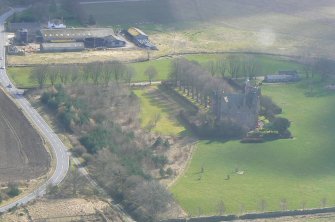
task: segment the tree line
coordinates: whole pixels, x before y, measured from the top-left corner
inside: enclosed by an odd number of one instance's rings
[[[64,85],[78,83],[92,83],[95,85],[101,85],[106,87],[113,82],[119,85],[119,83],[125,83],[130,85],[133,80],[134,76],[137,74],[135,69],[131,66],[118,61],[113,61],[109,62],[96,62],[90,63],[83,65],[69,64],[47,65],[38,65],[34,67],[30,75],[30,80],[42,88],[49,84],[53,86],[60,83]],[[157,69],[153,66],[149,66],[144,70],[144,74],[147,76],[149,84],[155,79],[158,74]]]
[[[80,143],[76,144],[73,150],[75,155],[82,157],[91,174],[99,183],[114,199],[123,204],[128,211],[139,221],[156,221],[159,214],[167,209],[168,205],[172,203],[173,199],[169,192],[156,181],[152,177],[151,171],[162,169],[167,162],[167,158],[163,155],[155,152],[156,148],[151,142],[144,139],[146,136],[137,129],[136,125],[140,126],[138,115],[140,107],[138,97],[128,89],[127,85],[119,84],[117,80],[113,80],[107,87],[102,87],[91,82],[90,84],[74,84],[67,86],[59,85],[51,86],[42,94],[41,101],[54,112],[60,123],[66,126],[65,128],[77,137]]]
[[[195,100],[206,108],[207,108],[213,94],[213,92],[230,92],[234,89],[227,83],[225,79],[212,74],[206,70],[198,63],[189,61],[183,58],[173,60],[169,79],[173,84],[176,87],[188,96]]]

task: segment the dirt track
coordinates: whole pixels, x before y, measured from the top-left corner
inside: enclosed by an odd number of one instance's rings
[[[41,138],[34,128],[32,127],[27,119],[11,100],[0,89],[0,182],[18,181],[32,179],[38,177],[47,172],[50,164],[50,157],[44,146]]]

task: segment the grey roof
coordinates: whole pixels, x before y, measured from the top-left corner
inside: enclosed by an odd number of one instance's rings
[[[41,50],[45,50],[62,49],[84,49],[84,43],[82,42],[69,42],[67,43],[42,43],[41,46]]]
[[[35,32],[40,30],[41,29],[41,25],[40,23],[36,23],[32,22],[32,23],[27,22],[23,22],[21,23],[9,23],[8,28],[10,32],[15,32],[20,29],[27,29],[31,32]]]
[[[41,32],[42,36],[45,41],[70,40],[82,40],[86,38],[102,38],[108,36],[115,36],[113,29],[109,28],[68,28],[66,29],[42,29]]]
[[[279,72],[278,70],[278,75],[296,75],[299,73],[295,70],[280,70]]]

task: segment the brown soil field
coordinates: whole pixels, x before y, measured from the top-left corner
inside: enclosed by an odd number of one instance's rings
[[[59,222],[82,221],[105,221],[120,222],[123,220],[119,218],[119,214],[111,209],[108,203],[97,199],[70,198],[72,199],[43,199],[39,200],[32,204],[24,208],[19,208],[14,212],[10,212],[0,216],[0,221],[17,222],[42,221]]]
[[[0,165],[0,182],[4,182],[28,180],[36,178],[44,174],[48,171],[50,164],[50,156],[45,147],[42,139],[35,129],[32,126],[28,120],[16,106],[12,100],[8,98],[6,94],[2,91],[0,91]]]

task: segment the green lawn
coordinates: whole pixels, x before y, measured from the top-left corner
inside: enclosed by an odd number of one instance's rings
[[[170,70],[171,59],[167,58],[162,59],[157,60],[128,64],[136,70],[136,74],[131,81],[136,82],[148,81],[148,77],[145,74],[145,70],[150,66],[155,67],[159,74],[154,78],[154,81],[167,80]],[[287,70],[292,69],[301,70],[301,65],[295,62],[283,59],[277,57],[261,55],[255,55],[254,57],[256,62],[258,62],[262,67],[261,71],[258,75],[263,75],[275,72],[279,70]],[[16,85],[22,88],[30,88],[38,85],[29,78],[32,68],[30,67],[9,67],[8,70],[9,75]],[[208,61],[216,59],[218,55],[207,55],[202,55],[186,55],[185,58],[196,61],[204,65]]]
[[[6,69],[10,78],[14,83],[17,87],[22,88],[30,88],[38,86],[38,84],[33,81],[30,77],[32,71],[32,67],[10,67]]]
[[[192,215],[197,215],[199,211],[205,214],[217,214],[217,205],[222,200],[226,208],[226,213],[236,213],[254,211],[259,211],[259,202],[264,199],[267,204],[266,210],[281,210],[280,201],[286,199],[288,209],[300,209],[304,201],[307,207],[320,207],[320,202],[324,197],[327,201],[327,205],[335,205],[334,187],[335,183],[335,142],[333,135],[335,128],[335,95],[330,95],[319,97],[306,97],[302,88],[295,85],[273,85],[263,87],[263,94],[271,96],[283,109],[283,115],[292,121],[291,131],[295,139],[280,140],[259,144],[242,144],[237,141],[222,142],[208,141],[200,141],[193,155],[192,161],[185,174],[171,189],[175,197],[184,209]],[[199,181],[199,171],[203,165],[205,173]],[[243,176],[234,173],[236,168],[244,172]],[[224,180],[229,173],[231,180]]]
[[[141,114],[140,112],[141,123],[144,128],[148,126],[149,122],[152,121],[155,115],[159,114],[160,118],[157,123],[153,130],[164,135],[177,135],[182,133],[186,129],[178,123],[176,119],[175,119],[170,115],[175,112],[177,108],[174,103],[166,99],[162,93],[155,87],[150,87],[143,90],[134,90],[135,94],[140,98],[141,106]]]

